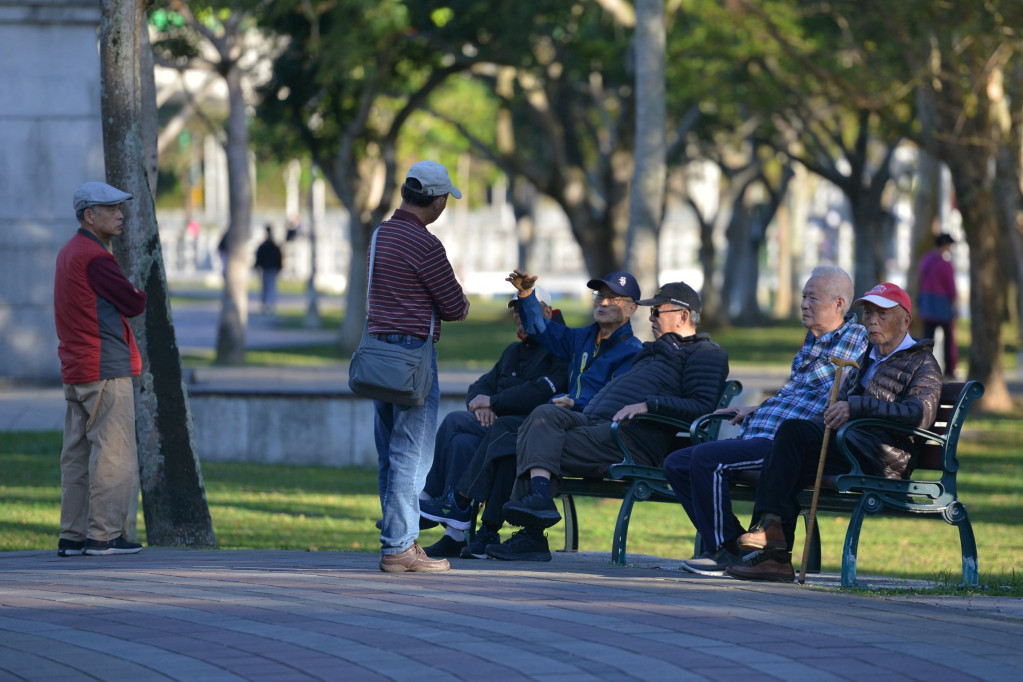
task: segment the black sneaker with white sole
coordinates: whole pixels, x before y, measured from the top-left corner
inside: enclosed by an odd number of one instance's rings
[[[699,556],[682,562],[681,567],[684,571],[705,576],[726,576],[725,569],[742,562],[742,556],[729,552],[724,546],[713,552],[705,552]]]
[[[84,541],[76,541],[60,538],[58,542],[58,546],[57,553],[60,557],[79,556],[84,553],[85,543]]]
[[[93,556],[119,554],[132,554],[141,552],[143,548],[141,544],[128,541],[122,536],[109,541],[98,541],[90,538],[85,541],[85,546],[84,553]]]

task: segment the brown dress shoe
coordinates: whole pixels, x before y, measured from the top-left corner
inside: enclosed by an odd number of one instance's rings
[[[740,549],[747,552],[756,550],[787,551],[788,549],[782,524],[774,519],[766,521],[762,521],[757,524],[746,533],[739,536],[737,543]]]
[[[724,569],[726,574],[741,580],[783,582],[795,582],[795,573],[791,561],[791,554],[787,552],[756,552],[747,556],[743,562]]]
[[[433,559],[427,556],[423,549],[415,542],[408,549],[401,553],[382,555],[379,564],[380,570],[386,572],[418,572],[433,573],[446,571],[450,569],[450,563],[445,559]]]

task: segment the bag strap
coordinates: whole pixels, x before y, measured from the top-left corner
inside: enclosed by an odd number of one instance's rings
[[[377,236],[380,228],[378,227],[373,233],[371,240],[367,289],[366,301],[367,319],[366,328],[368,331],[368,314],[370,306],[370,289],[372,285],[372,280],[375,258],[375,252]],[[429,334],[427,338],[430,343],[432,343],[435,324],[435,311],[431,301],[431,321]]]

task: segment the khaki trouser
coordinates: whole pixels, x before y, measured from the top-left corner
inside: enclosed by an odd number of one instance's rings
[[[88,539],[108,541],[126,533],[126,520],[129,513],[137,508],[138,459],[136,442],[133,385],[130,376],[83,384],[63,385],[67,402],[63,448],[60,461],[62,486],[60,538],[76,541]]]

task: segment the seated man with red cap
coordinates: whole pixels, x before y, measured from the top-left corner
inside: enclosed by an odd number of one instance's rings
[[[927,429],[934,422],[942,388],[942,372],[932,353],[933,340],[914,340],[908,333],[913,318],[909,294],[893,283],[879,284],[853,303],[863,305],[863,322],[867,330],[868,346],[858,361],[859,367],[851,369],[843,381],[837,401],[826,409],[821,419],[790,419],[781,423],[763,467],[756,494],[753,516],[756,525],[737,539],[738,548],[748,553],[742,562],[724,569],[727,574],[740,579],[791,582],[795,577],[790,557],[799,510],[798,493],[814,483],[826,428],[836,430],[852,419],[873,417]],[[901,433],[874,429],[851,432],[847,441],[865,474],[900,479],[911,474],[912,437]],[[826,455],[825,474],[847,473],[848,465],[831,439]]]

